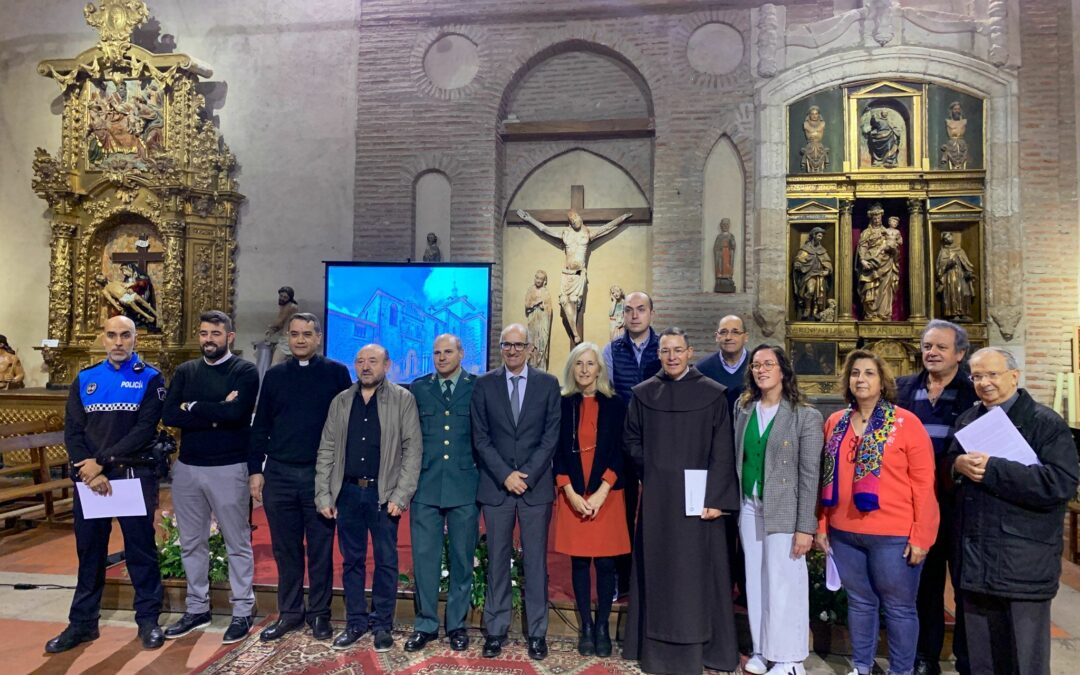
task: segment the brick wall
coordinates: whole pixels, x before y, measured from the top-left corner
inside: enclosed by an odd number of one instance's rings
[[[1077,178],[1075,135],[1076,131],[1071,18],[1069,3],[1064,0],[1025,1],[1020,15],[1023,66],[1020,71],[1020,177],[1024,239],[1024,324],[1026,328],[1026,384],[1041,400],[1048,401],[1053,395],[1056,373],[1070,370],[1072,330],[1080,321],[1078,314],[1077,254],[1080,250],[1080,229],[1077,224],[1076,184]]]

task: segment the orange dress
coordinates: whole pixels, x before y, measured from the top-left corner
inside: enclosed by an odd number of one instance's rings
[[[623,489],[609,491],[608,495],[595,519],[585,519],[573,509],[566,496],[563,486],[571,483],[568,475],[556,475],[558,494],[555,516],[554,551],[568,555],[582,557],[607,557],[628,554],[631,549],[625,514],[625,499]],[[598,404],[594,396],[583,397],[580,420],[577,433],[585,485],[588,485],[595,455],[597,432]],[[609,468],[604,475],[602,480],[612,486],[618,477]]]

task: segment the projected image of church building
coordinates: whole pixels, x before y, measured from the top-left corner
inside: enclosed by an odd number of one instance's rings
[[[335,309],[328,310],[327,328],[334,333],[329,336],[338,355],[355,354],[364,344],[375,343],[385,346],[389,351],[393,368],[388,375],[394,382],[407,383],[419,376],[434,370],[431,352],[435,337],[444,333],[452,333],[461,337],[465,353],[462,367],[469,372],[476,373],[482,372],[485,361],[484,335],[486,323],[483,313],[463,295],[458,295],[456,285],[450,295],[442,301],[427,307],[399,298],[381,289],[376,289],[355,317]],[[350,364],[351,358],[344,361]]]

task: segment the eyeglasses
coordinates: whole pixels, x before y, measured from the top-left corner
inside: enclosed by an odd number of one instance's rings
[[[510,351],[521,351],[531,344],[528,342],[501,342],[500,346],[503,350]]]
[[[969,376],[971,381],[974,383],[978,383],[983,380],[994,382],[998,381],[1000,377],[1005,373],[1003,372],[990,372],[986,373],[973,373]]]
[[[687,348],[679,347],[670,349],[666,348],[659,350],[659,356],[666,357],[670,355],[681,356],[687,352]]]
[[[755,363],[751,363],[749,367],[751,371],[757,372],[758,371],[770,371],[778,365],[778,363],[774,361],[765,361],[767,362]]]
[[[716,330],[715,335],[722,338],[730,336],[737,337],[746,333],[747,332],[743,330],[733,329],[730,330],[726,329]]]

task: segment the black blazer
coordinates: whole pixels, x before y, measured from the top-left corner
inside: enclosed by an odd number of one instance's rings
[[[480,475],[476,500],[482,505],[500,505],[510,496],[503,483],[511,472],[518,470],[528,475],[525,480],[529,489],[520,497],[528,505],[551,504],[554,499],[552,460],[559,432],[559,384],[555,377],[541,370],[530,367],[518,423],[513,422],[504,365],[476,378],[471,401],[473,444],[479,459]]]
[[[586,488],[578,449],[577,428],[580,422],[581,393],[562,397],[560,435],[554,459],[554,470],[556,475],[568,475],[574,490],[580,495],[593,494],[599,489],[603,475],[609,469],[616,474],[617,478],[612,490],[623,489],[623,430],[627,406],[617,395],[608,397],[598,393],[597,445],[590,474],[589,484]]]

